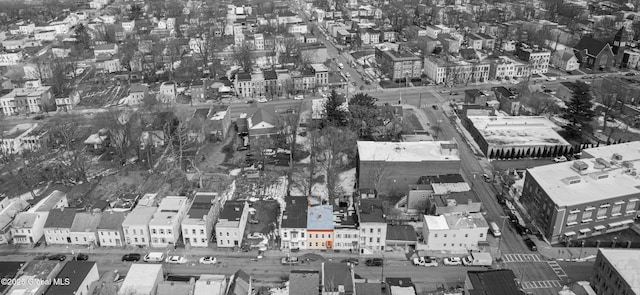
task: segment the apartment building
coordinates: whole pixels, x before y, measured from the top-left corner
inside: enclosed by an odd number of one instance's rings
[[[133,246],[149,246],[150,242],[149,222],[157,210],[157,207],[137,206],[130,212],[122,223],[122,227],[126,244]]]
[[[151,243],[151,247],[165,247],[176,244],[180,235],[180,226],[189,206],[187,197],[179,196],[168,196],[163,198],[154,214],[149,222],[149,227]]]
[[[369,199],[363,199],[357,207],[359,225],[360,227],[360,241],[359,246],[360,250],[360,254],[372,254],[377,252],[381,252],[385,250],[387,231],[387,225],[381,202],[379,200]]]
[[[100,222],[102,213],[90,212],[79,212],[75,214],[74,220],[69,232],[69,235],[71,239],[71,244],[76,245],[98,245],[97,236],[97,228]]]
[[[11,234],[12,235],[14,244],[23,244],[32,245],[39,241],[44,236],[44,225],[47,219],[49,212],[22,212],[17,214],[12,223]]]
[[[182,236],[184,244],[194,247],[208,247],[210,239],[211,240],[215,219],[223,206],[222,197],[215,193],[206,193],[200,192],[195,195],[190,207],[186,214],[186,215],[182,222]]]
[[[227,201],[225,204],[221,214],[216,225],[215,225],[217,245],[219,247],[241,247],[248,216],[248,206],[247,202],[241,201]]]
[[[424,58],[424,73],[426,76],[437,84],[441,84],[445,83],[450,85],[456,83],[479,82],[487,81],[490,76],[490,63],[485,61],[466,61],[462,60],[454,61],[446,61],[436,57],[429,56]]]
[[[284,198],[286,206],[282,216],[280,229],[281,247],[282,250],[289,249],[298,249],[302,250],[307,249],[307,210],[308,206],[306,197],[296,197],[288,196]]]
[[[591,285],[596,293],[600,295],[636,295],[640,294],[640,281],[637,279],[640,272],[640,260],[637,249],[609,249],[599,248],[597,254],[593,271],[591,278]]]
[[[375,46],[375,58],[380,70],[390,78],[390,79],[395,80],[418,78],[422,76],[422,60],[410,52],[401,48],[394,50],[383,45],[383,46]]]
[[[465,214],[450,213],[438,216],[424,215],[423,226],[423,235],[426,246],[429,250],[477,250],[479,242],[485,242],[486,240],[489,227],[484,217],[481,213],[469,213]]]
[[[531,74],[544,74],[548,72],[548,68],[551,56],[551,51],[543,48],[539,48],[536,46],[532,47],[525,44],[520,45],[522,46],[516,48],[516,54],[520,59],[529,63]]]
[[[0,245],[10,243],[13,238],[11,234],[11,229],[12,223],[17,214],[21,212],[29,206],[27,202],[19,198],[14,198],[4,197],[0,202]]]
[[[2,133],[2,137],[0,137],[0,152],[7,154],[19,154],[26,150],[30,150],[32,151],[37,150],[48,143],[49,137],[49,132],[36,123],[22,123],[24,124],[19,124]]]
[[[552,243],[564,242],[621,230],[634,223],[640,199],[640,193],[637,188],[639,177],[634,163],[640,159],[637,152],[640,148],[640,141],[632,142],[582,150],[583,156],[581,160],[572,161],[536,167],[527,170],[520,200],[529,211],[536,224],[540,227],[543,235]]]
[[[328,85],[328,76],[329,78],[328,68],[323,64],[310,64],[312,71],[315,76],[315,85],[320,86],[324,86]]]

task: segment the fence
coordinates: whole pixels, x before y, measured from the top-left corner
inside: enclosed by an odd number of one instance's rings
[[[577,240],[573,240],[565,243],[567,247],[575,247],[598,248],[640,248],[640,241],[620,240],[599,240],[591,241],[587,240],[583,241]]]

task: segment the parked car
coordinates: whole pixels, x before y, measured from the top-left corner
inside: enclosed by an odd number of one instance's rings
[[[375,258],[371,259],[367,259],[365,263],[366,266],[382,266],[383,264],[383,259],[379,258]]]
[[[186,263],[186,259],[184,257],[178,256],[168,256],[165,262],[171,264],[182,264]]]
[[[261,98],[257,100],[257,102],[262,103],[268,102],[269,101],[265,98]]]
[[[44,119],[44,115],[36,115],[38,116],[34,116],[33,119],[36,120],[40,120]]]
[[[460,257],[448,257],[444,259],[444,265],[451,266],[457,266],[462,265],[462,261]]]
[[[264,234],[256,232],[252,233],[251,233],[246,237],[249,239],[263,239],[265,238]]]
[[[486,174],[482,174],[482,178],[484,182],[491,182],[491,179],[488,174],[484,173]]]
[[[556,163],[566,162],[567,160],[568,159],[564,156],[560,156],[555,158],[552,160]]]
[[[241,146],[237,148],[237,151],[244,151],[249,150],[250,147],[248,146]]]
[[[259,221],[257,220],[251,219],[247,222],[250,224],[259,224]]]
[[[48,260],[50,260],[65,261],[66,259],[66,255],[62,254],[55,254],[47,257]]]
[[[350,263],[354,265],[358,265],[359,264],[359,260],[356,258],[346,258],[348,259],[344,259],[340,262],[345,263]]]
[[[438,106],[436,105],[432,105],[432,107],[434,110],[438,110]]]
[[[524,241],[527,247],[532,251],[537,251],[537,247],[535,243],[529,238],[525,238]]]
[[[415,257],[417,258],[413,258],[413,264],[416,266],[435,267],[439,266],[438,265],[438,263],[435,259],[431,259],[427,257]]]
[[[80,261],[87,261],[89,258],[90,257],[86,254],[84,254],[80,253],[76,255],[73,260]]]
[[[627,73],[626,72],[625,76],[635,76],[635,73],[631,72]]]
[[[302,95],[296,95],[295,97],[294,95],[294,100],[304,100],[304,96]]]
[[[217,263],[217,259],[214,257],[210,256],[206,256],[201,258],[200,257],[199,263],[202,264],[215,264]]]
[[[283,257],[281,260],[281,264],[285,265],[294,264],[298,264],[299,262],[299,261],[297,257],[293,257],[287,256],[288,257]]]
[[[344,64],[342,63],[338,63],[338,67],[341,69],[345,68],[344,67]]]
[[[141,255],[136,253],[129,253],[131,254],[126,254],[122,256],[122,261],[139,261],[141,259]]]

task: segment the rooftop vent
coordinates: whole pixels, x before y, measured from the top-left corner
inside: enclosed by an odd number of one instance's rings
[[[623,161],[622,164],[623,167],[628,168],[633,168],[634,166],[632,162],[628,161]]]
[[[581,178],[578,176],[574,176],[570,177],[567,177],[560,180],[567,185],[571,185],[580,183],[581,182]]]
[[[588,164],[583,161],[578,160],[573,163],[572,168],[577,171],[580,172],[588,169]]]
[[[621,155],[618,153],[614,153],[612,156],[612,160],[619,161],[621,161],[623,159],[622,155]]]
[[[611,166],[610,162],[602,158],[596,158],[595,160],[596,166],[604,166],[604,168],[607,168]]]

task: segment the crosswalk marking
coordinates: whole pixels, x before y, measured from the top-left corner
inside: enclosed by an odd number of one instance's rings
[[[562,287],[562,283],[560,281],[556,280],[548,280],[544,281],[532,281],[522,282],[522,288],[525,289],[534,289],[553,288],[557,288]]]
[[[563,279],[568,278],[568,276],[559,264],[555,261],[547,261],[548,264],[554,272],[557,275],[559,279]]]
[[[539,254],[504,254],[501,259],[505,262],[517,263],[518,262],[543,262],[545,261],[543,257]]]

